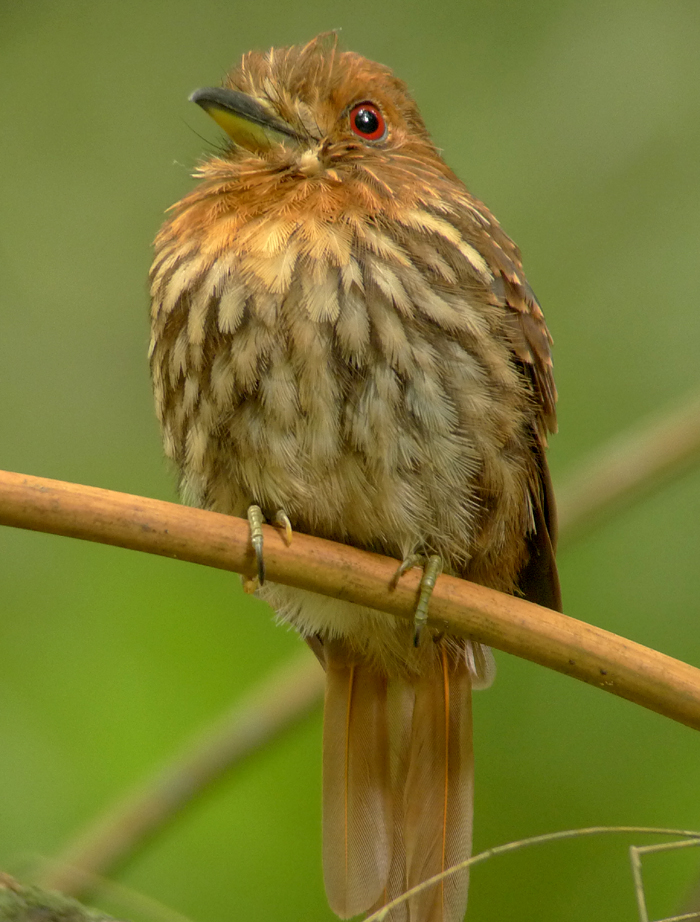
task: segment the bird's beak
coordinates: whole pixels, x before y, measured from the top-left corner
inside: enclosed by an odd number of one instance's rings
[[[251,151],[260,152],[280,143],[298,142],[302,139],[289,125],[274,116],[260,103],[252,97],[225,87],[211,88],[206,87],[196,91],[188,98],[203,108],[206,113],[211,116],[235,143]]]

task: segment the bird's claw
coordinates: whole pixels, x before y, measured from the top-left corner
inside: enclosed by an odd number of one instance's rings
[[[420,585],[419,597],[414,614],[414,637],[413,642],[415,647],[419,646],[422,633],[427,622],[429,603],[437,578],[441,574],[443,566],[442,558],[438,555],[431,555],[426,559],[423,555],[413,554],[405,558],[397,570],[394,579],[394,584],[411,568],[418,565],[423,565],[423,574]]]
[[[414,616],[414,646],[418,647],[423,630],[427,622],[429,603],[437,578],[441,574],[443,566],[442,558],[437,555],[431,555],[426,562],[420,586],[420,593]]]
[[[425,559],[422,555],[416,554],[412,554],[404,558],[397,570],[392,581],[392,585],[396,586],[400,578],[410,569],[416,566],[421,566],[425,563]]]
[[[285,542],[288,546],[292,543],[293,532],[291,522],[287,514],[283,509],[280,509],[276,512],[274,522],[284,530],[284,538]]]
[[[265,583],[265,567],[263,549],[263,536],[262,527],[264,519],[260,505],[253,504],[248,507],[247,516],[250,532],[250,540],[255,553],[257,573],[254,579],[244,579],[243,586],[245,592],[253,593]],[[292,540],[293,532],[290,519],[283,509],[279,509],[275,514],[274,523],[283,529],[285,544],[290,545]]]
[[[247,515],[250,531],[250,538],[256,557],[258,589],[264,584],[265,578],[265,568],[263,552],[263,540],[262,525],[264,520],[260,506],[254,504],[248,507]],[[244,584],[245,591],[255,591],[248,588]]]

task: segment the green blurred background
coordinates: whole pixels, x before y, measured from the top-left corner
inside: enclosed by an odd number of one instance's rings
[[[306,40],[320,31],[340,27],[343,45],[389,64],[407,81],[448,161],[518,242],[555,339],[561,427],[549,455],[557,482],[608,438],[697,388],[700,335],[700,5],[696,0],[541,0],[534,2],[375,0],[242,3],[183,0],[4,3],[0,7],[0,464],[3,468],[174,500],[174,478],[162,458],[146,368],[149,247],[166,208],[193,186],[189,174],[218,131],[186,98],[195,87],[216,83],[244,50]],[[296,636],[275,626],[264,605],[243,596],[236,576],[163,559],[44,535],[0,528],[0,867],[21,872],[32,857],[55,855],[72,834],[263,676],[301,650]],[[476,849],[566,827],[621,823],[700,828],[700,737],[690,730],[560,675],[499,654],[499,679],[475,701],[477,769]],[[320,718],[318,714],[242,766],[124,868],[118,879],[200,922],[328,919],[320,870]],[[696,469],[619,513],[561,553],[565,611],[699,665],[700,473]],[[634,920],[636,913],[624,838],[559,844],[492,861],[473,871],[470,920]],[[699,852],[645,858],[652,918],[676,911],[700,868]]]

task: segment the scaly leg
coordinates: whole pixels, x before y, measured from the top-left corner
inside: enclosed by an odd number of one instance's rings
[[[422,565],[424,571],[420,586],[420,592],[414,615],[414,646],[419,646],[422,633],[428,618],[429,602],[437,579],[443,568],[442,558],[438,555],[431,555],[426,559],[423,555],[413,554],[404,559],[399,568],[395,577],[396,581],[410,569],[414,566]]]
[[[244,588],[246,592],[254,592],[265,583],[265,569],[263,549],[263,538],[262,527],[264,520],[263,514],[259,505],[253,503],[246,512],[250,530],[250,539],[256,556],[257,574],[255,580],[244,580]],[[280,509],[275,513],[274,523],[284,529],[285,541],[289,546],[292,539],[292,526],[289,518],[284,510]]]
[[[248,523],[249,523],[251,543],[255,552],[257,568],[257,588],[263,585],[265,580],[265,569],[263,551],[263,539],[262,526],[264,519],[260,506],[254,504],[248,507],[247,514]]]

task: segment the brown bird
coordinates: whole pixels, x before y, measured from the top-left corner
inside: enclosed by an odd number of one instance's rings
[[[549,336],[539,305],[522,272],[519,252],[492,215],[445,165],[405,87],[386,67],[338,49],[334,34],[297,46],[247,54],[219,88],[199,90],[191,97],[227,132],[231,143],[198,167],[199,186],[178,204],[158,235],[152,273],[151,369],[166,453],[179,467],[182,495],[190,504],[250,519],[264,580],[259,524],[263,516],[300,531],[393,556],[411,566],[416,554],[429,559],[422,610],[438,569],[558,609],[560,602],[554,555],[554,505],[544,453],[547,432],[556,425]],[[258,593],[308,640],[326,670],[323,758],[323,853],[325,885],[331,908],[343,918],[366,912],[469,856],[471,845],[472,799],[471,688],[491,681],[490,653],[477,643],[423,631],[373,610],[295,589],[265,584]],[[465,913],[469,875],[461,871],[401,905],[390,918],[415,922],[455,922]]]

